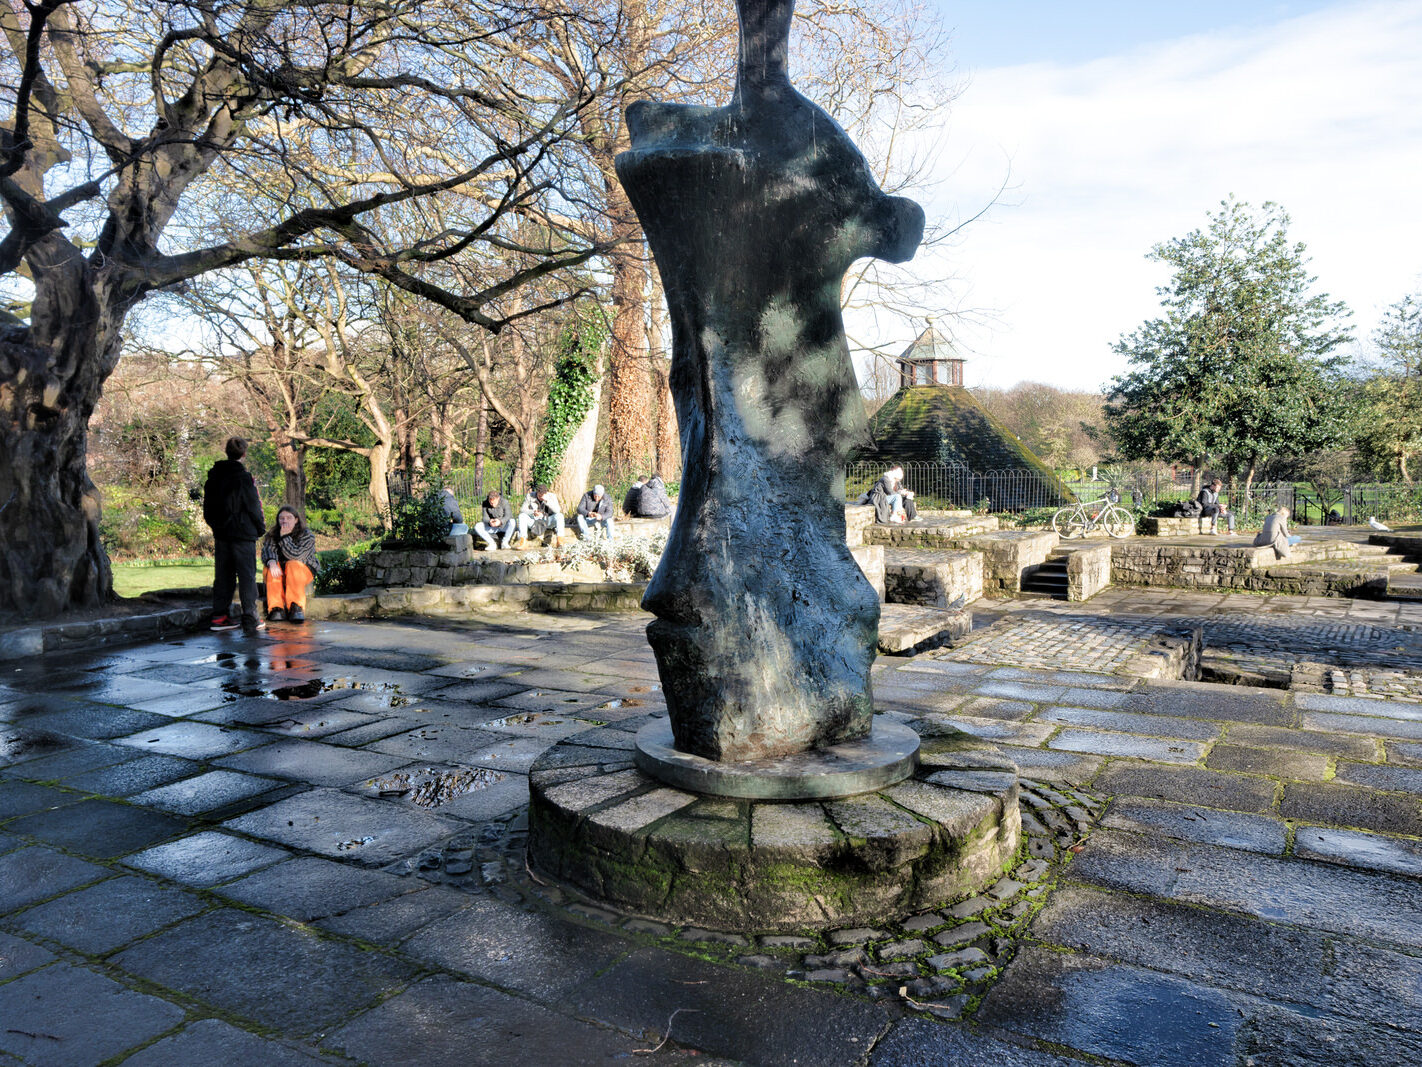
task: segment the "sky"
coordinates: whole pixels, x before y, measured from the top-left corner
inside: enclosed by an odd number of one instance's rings
[[[1349,303],[1361,354],[1384,309],[1422,285],[1422,0],[1281,3],[1213,0],[1161,3],[932,0],[952,32],[952,55],[960,91],[943,124],[924,135],[935,159],[935,182],[917,195],[931,218],[952,222],[993,205],[922,271],[955,276],[942,301],[965,365],[966,385],[1004,387],[1026,380],[1094,391],[1127,367],[1110,345],[1161,311],[1156,288],[1168,279],[1166,268],[1145,259],[1151,247],[1202,226],[1227,195],[1255,204],[1273,200],[1289,211],[1291,239],[1306,243],[1318,289]]]

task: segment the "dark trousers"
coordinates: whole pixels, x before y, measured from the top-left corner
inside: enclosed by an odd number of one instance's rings
[[[239,541],[215,539],[213,599],[213,616],[224,616],[230,613],[234,587],[239,591],[242,617],[256,622],[257,616],[256,551],[255,540]]]

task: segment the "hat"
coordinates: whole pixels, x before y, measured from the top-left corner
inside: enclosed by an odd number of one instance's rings
[[[605,491],[604,487],[600,484],[593,487],[593,495],[598,496],[604,495]]]

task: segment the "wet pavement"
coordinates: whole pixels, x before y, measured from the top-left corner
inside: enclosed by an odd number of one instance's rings
[[[617,915],[539,883],[523,867],[528,765],[558,739],[664,709],[641,616],[484,615],[457,621],[332,623],[190,637],[7,664],[0,676],[0,1064],[602,1063],[607,1061],[784,1064],[1178,1065],[1413,1064],[1422,1059],[1422,716],[1410,699],[1141,680],[1112,674],[1111,641],[1139,637],[1142,620],[1204,618],[1252,648],[1356,647],[1376,670],[1415,653],[1422,605],[1131,590],[1060,608],[1029,601],[973,605],[979,621],[1070,618],[1070,639],[1046,625],[1039,645],[989,629],[967,647],[878,663],[878,706],[903,719],[944,721],[1004,745],[1025,777],[1023,866],[982,897],[876,929],[744,939]]]

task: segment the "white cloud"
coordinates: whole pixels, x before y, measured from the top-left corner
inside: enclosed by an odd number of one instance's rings
[[[954,168],[924,202],[930,215],[967,216],[999,186],[1010,163],[1013,190],[947,254],[949,268],[965,280],[957,304],[995,309],[996,322],[963,331],[969,384],[1001,385],[1029,378],[1077,388],[1096,388],[1124,367],[1108,346],[1159,309],[1154,287],[1166,279],[1162,268],[1143,258],[1152,245],[1204,225],[1206,214],[1231,192],[1253,203],[1279,201],[1292,215],[1291,237],[1307,243],[1321,288],[1355,308],[1360,335],[1367,336],[1382,309],[1422,284],[1422,0],[1343,5],[1262,28],[1194,36],[1074,66],[1038,64],[976,72],[956,103],[938,144],[944,166]]]

